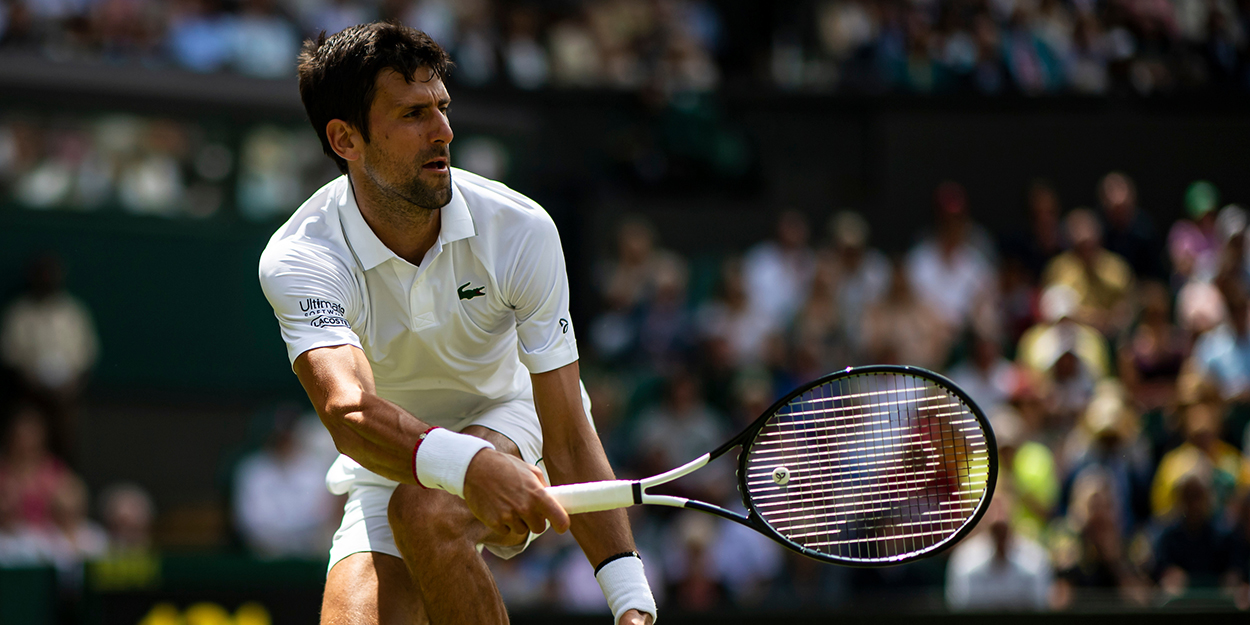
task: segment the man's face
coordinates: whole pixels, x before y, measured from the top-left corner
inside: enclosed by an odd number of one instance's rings
[[[382,192],[426,209],[437,209],[447,204],[452,198],[449,147],[453,135],[447,115],[450,98],[443,82],[427,68],[419,68],[412,83],[393,70],[384,70],[377,76],[375,97],[369,112],[369,142],[365,145],[361,162],[364,172]]]

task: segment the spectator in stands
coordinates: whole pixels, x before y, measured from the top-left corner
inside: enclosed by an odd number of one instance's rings
[[[64,270],[58,258],[50,253],[35,258],[29,268],[27,290],[7,307],[0,328],[0,352],[5,366],[15,371],[25,399],[38,405],[48,418],[48,442],[54,452],[70,461],[76,448],[74,423],[79,398],[98,356],[99,344],[91,314],[83,303],[64,289]]]
[[[1227,321],[1228,309],[1224,296],[1216,285],[1204,282],[1190,282],[1181,289],[1176,298],[1177,320],[1180,327],[1191,339],[1198,338],[1214,329]],[[1196,358],[1196,352],[1191,348],[1191,359]]]
[[[1010,521],[1014,532],[1036,540],[1040,538],[1058,501],[1059,491],[1059,478],[1053,454],[1045,445],[1030,439],[1031,433],[1018,414],[1011,407],[1003,407],[992,413],[991,420],[998,446],[1000,474],[999,484],[1005,486],[1014,495]]]
[[[639,343],[641,354],[650,368],[661,373],[668,371],[687,361],[697,342],[691,313],[687,304],[688,270],[686,262],[675,254],[668,254],[660,258],[653,275],[653,290],[651,298],[640,310],[639,329]]]
[[[1018,374],[1010,361],[1003,357],[998,341],[991,337],[977,332],[973,337],[969,357],[949,370],[948,375],[960,388],[964,389],[983,410],[991,413],[1006,403],[1015,384]]]
[[[1106,336],[1115,336],[1126,327],[1131,319],[1129,300],[1133,283],[1133,273],[1127,262],[1118,255],[1102,247],[1102,229],[1094,214],[1087,209],[1076,209],[1065,218],[1065,230],[1072,249],[1054,258],[1046,267],[1042,281],[1043,287],[1062,284],[1072,289],[1078,297],[1078,307],[1072,316],[1077,320],[1099,330]]]
[[[1079,301],[1076,293],[1067,285],[1057,285],[1047,288],[1043,293],[1039,305],[1042,321],[1023,335],[1017,349],[1017,360],[1025,368],[1036,373],[1043,374],[1050,369],[1066,347],[1072,350],[1096,380],[1108,376],[1110,363],[1104,340],[1097,331],[1074,318]]]
[[[1075,20],[1072,35],[1072,44],[1065,59],[1067,78],[1071,89],[1077,93],[1094,94],[1106,93],[1109,85],[1108,68],[1109,46],[1096,17],[1088,12],[1080,12]],[[1136,271],[1142,269],[1135,266]]]
[[[1156,518],[1164,519],[1173,514],[1177,504],[1176,497],[1182,480],[1196,471],[1202,471],[1204,482],[1202,486],[1206,495],[1213,498],[1212,510],[1221,510],[1226,502],[1230,501],[1235,491],[1250,486],[1250,462],[1233,446],[1219,439],[1226,406],[1216,389],[1206,381],[1181,379],[1178,400],[1182,407],[1182,424],[1185,442],[1163,456],[1157,468],[1151,491],[1151,509]]]
[[[234,471],[233,507],[236,526],[247,544],[256,554],[266,557],[295,557],[314,558],[324,556],[324,543],[337,524],[335,500],[325,488],[325,473],[328,468],[323,459],[301,446],[295,432],[299,415],[293,408],[282,408],[275,413],[273,427],[265,448],[242,459]]]
[[[85,484],[74,475],[62,480],[53,493],[51,511],[52,524],[47,534],[52,562],[60,573],[62,584],[75,588],[80,587],[82,579],[82,566],[84,562],[98,558],[105,554],[109,545],[107,532],[88,517],[88,492]]]
[[[1079,424],[1068,436],[1063,451],[1066,477],[1061,502],[1072,501],[1078,498],[1076,480],[1086,471],[1096,471],[1108,480],[1106,495],[1113,498],[1114,509],[1121,515],[1117,520],[1119,531],[1130,532],[1149,516],[1149,482],[1153,469],[1149,449],[1139,435],[1138,415],[1127,403],[1126,390],[1112,380],[1100,383]]]
[[[891,267],[889,260],[882,252],[868,245],[870,232],[867,222],[857,213],[850,211],[841,211],[831,218],[829,224],[832,246],[829,262],[836,295],[837,319],[842,337],[849,347],[848,361],[843,364],[852,364],[863,362],[864,341],[861,331],[864,325],[863,318],[865,311],[882,297],[890,285]]]
[[[1034,283],[1039,280],[1046,265],[1056,256],[1063,252],[1065,243],[1061,220],[1062,209],[1057,192],[1049,182],[1037,178],[1031,183],[1026,196],[1027,228],[1007,238],[1001,252],[1003,257],[1018,259],[1029,272]]]
[[[1098,184],[1097,193],[1101,206],[1105,228],[1104,244],[1107,250],[1118,255],[1128,262],[1134,274],[1142,278],[1162,279],[1165,275],[1161,266],[1161,244],[1158,240],[1154,225],[1148,215],[1138,208],[1136,187],[1132,179],[1123,172],[1114,171],[1105,175]]]
[[[815,255],[809,244],[809,231],[807,217],[796,210],[785,210],[779,215],[774,238],[760,243],[748,250],[743,259],[743,277],[750,307],[780,327],[786,327],[804,301],[815,269]]]
[[[1060,284],[1047,288],[1043,293],[1040,306],[1043,321],[1024,333],[1018,345],[1017,361],[1023,369],[1042,381],[1040,395],[1048,413],[1048,427],[1059,427],[1065,432],[1074,422],[1092,396],[1096,383],[1108,375],[1110,362],[1105,340],[1098,331],[1073,319],[1078,303],[1077,294],[1068,286]]]
[[[998,332],[1002,333],[1003,345],[1008,347],[1013,357],[1015,348],[1023,334],[1037,322],[1040,293],[1036,283],[1037,277],[1023,263],[1021,259],[1006,256],[1000,268],[997,301],[989,300],[985,302],[998,317]]]
[[[62,482],[72,478],[72,473],[62,461],[52,454],[47,445],[47,430],[43,414],[31,405],[19,407],[10,420],[4,438],[3,453],[0,457],[0,489],[14,498],[22,523],[38,529],[48,529],[53,523],[52,515],[53,499]]]
[[[1159,536],[1154,549],[1156,562],[1155,576],[1163,592],[1175,597],[1194,587],[1217,587],[1230,567],[1227,536],[1219,527],[1211,480],[1211,465],[1195,465],[1191,471],[1181,476],[1174,484],[1174,494],[1179,510]]]
[[[1012,13],[1008,23],[1008,27],[1003,34],[1003,52],[1005,61],[1016,88],[1025,94],[1034,95],[1057,90],[1062,86],[1064,78],[1060,60],[1052,49],[1038,34],[1038,30],[1030,21],[1030,10],[1019,5]]]
[[[676,527],[671,536],[672,544],[665,550],[664,567],[669,585],[666,593],[669,599],[668,609],[686,612],[710,610],[727,605],[729,599],[728,588],[719,570],[712,550],[717,538],[717,525],[713,517],[706,515],[680,515],[674,522]]]
[[[234,27],[233,63],[242,74],[264,78],[281,78],[294,75],[294,65],[292,61],[297,55],[301,41],[300,34],[289,18],[281,13],[273,0],[245,0],[239,4],[241,9]]]
[[[1052,530],[1051,551],[1056,571],[1054,607],[1060,609],[1069,607],[1087,589],[1117,592],[1121,597],[1140,605],[1148,598],[1148,586],[1129,559],[1125,550],[1126,534],[1122,521],[1124,515],[1116,495],[1116,479],[1107,471],[1097,466],[1090,466],[1077,472],[1067,513]]]
[[[953,338],[952,328],[948,324],[945,317],[914,291],[903,264],[895,263],[889,289],[878,302],[870,307],[864,316],[862,332],[866,359],[871,362],[914,365],[929,368],[940,368],[947,359]]]
[[[375,2],[363,2],[356,0],[329,0],[301,3],[311,7],[302,11],[307,17],[304,27],[304,31],[314,35],[324,29],[329,34],[333,34],[351,26],[368,22],[377,18]]]
[[[1121,345],[1118,352],[1118,374],[1126,388],[1127,394],[1142,411],[1162,409],[1172,405],[1175,395],[1176,381],[1189,351],[1189,340],[1185,332],[1172,321],[1171,298],[1166,286],[1162,282],[1150,281],[1142,284],[1138,294],[1140,310],[1135,327],[1130,329],[1128,340]]]
[[[751,306],[744,278],[741,260],[730,258],[722,263],[720,287],[716,297],[702,306],[696,313],[696,326],[703,330],[705,349],[713,362],[732,363],[735,367],[761,363],[764,359],[767,343],[772,336],[780,331],[781,327],[778,319],[768,316],[764,311]]]
[[[49,552],[45,534],[26,523],[22,517],[19,495],[16,491],[0,488],[0,568],[36,566],[48,562]]]
[[[100,497],[102,517],[108,536],[110,552],[115,554],[146,553],[152,549],[152,538],[151,533],[154,516],[154,505],[148,492],[136,484],[123,482],[111,485],[103,490]]]
[[[678,255],[656,247],[654,229],[648,221],[640,217],[631,216],[624,219],[617,229],[616,257],[600,265],[596,271],[603,311],[592,325],[591,336],[600,357],[610,361],[628,360],[634,356],[640,345],[639,326],[641,317],[645,317],[648,306],[657,294],[660,278],[669,281],[667,297],[671,298],[683,296],[684,284],[671,284],[684,278],[685,263]]]
[[[1223,292],[1227,314],[1224,322],[1202,334],[1194,344],[1193,361],[1196,372],[1217,384],[1220,392],[1226,401],[1243,402],[1250,400],[1250,294],[1240,285],[1233,284]]]
[[[785,550],[775,542],[757,532],[736,523],[721,519],[717,521],[718,526],[716,539],[712,546],[712,555],[718,572],[735,604],[744,607],[759,607],[769,594],[784,565]],[[734,510],[745,513],[741,506],[735,503]]]
[[[1173,269],[1173,285],[1181,285],[1192,279],[1208,281],[1214,278],[1219,268],[1219,253],[1222,246],[1216,223],[1219,194],[1215,186],[1206,181],[1196,181],[1187,188],[1184,198],[1184,204],[1189,218],[1176,221],[1168,234],[1167,246]]]
[[[1013,532],[1010,511],[1015,505],[1009,489],[1004,488],[997,491],[980,525],[983,529],[953,549],[947,568],[946,593],[947,604],[952,610],[1027,611],[1044,610],[1048,605],[1053,579],[1051,564],[1045,550],[1037,542]]]
[[[635,429],[636,437],[634,448],[644,454],[642,472],[649,475],[676,467],[718,446],[726,437],[723,418],[711,410],[703,401],[698,378],[685,371],[677,370],[665,380],[664,402],[640,415]],[[699,489],[725,477],[714,470],[706,476],[691,475],[683,487]]]
[[[176,63],[185,69],[203,73],[214,72],[226,67],[232,57],[233,21],[229,15],[221,12],[219,0],[183,0],[172,4],[166,35],[165,47]]]
[[[538,43],[538,17],[533,7],[523,5],[507,8],[507,36],[502,48],[505,69],[512,84],[523,89],[532,90],[544,87],[550,79],[550,62],[546,49]]]
[[[789,343],[802,360],[811,360],[809,368],[828,371],[854,362],[850,343],[853,339],[843,331],[839,310],[838,288],[835,261],[831,254],[820,253],[806,300],[799,310],[791,326]]]
[[[935,192],[937,232],[917,245],[907,256],[906,271],[912,287],[920,298],[929,304],[949,327],[956,332],[962,331],[970,321],[974,305],[993,284],[994,270],[988,255],[992,248],[980,229],[972,223],[968,214],[967,197],[962,185],[952,182],[943,182]]]
[[[971,73],[971,85],[975,92],[987,95],[998,94],[1008,90],[1008,70],[1002,56],[1002,38],[998,26],[988,13],[978,12],[973,18],[973,32],[976,48],[976,61]]]

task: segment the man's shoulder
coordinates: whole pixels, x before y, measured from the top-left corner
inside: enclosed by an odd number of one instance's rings
[[[544,208],[534,200],[500,182],[460,169],[454,169],[454,179],[476,223],[482,223],[495,227],[519,228],[532,227],[540,228],[554,223]]]
[[[328,264],[346,269],[352,257],[339,220],[338,207],[343,194],[348,192],[346,177],[341,176],[323,186],[299,207],[286,222],[275,231],[261,254],[260,267],[262,276],[278,267],[295,263]]]

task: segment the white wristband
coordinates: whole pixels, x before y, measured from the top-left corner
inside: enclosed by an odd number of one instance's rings
[[[604,565],[595,575],[614,616],[613,625],[618,625],[621,617],[627,610],[634,609],[652,615],[653,621],[657,620],[656,604],[645,576],[643,564],[640,558],[631,556],[616,559]]]
[[[421,486],[443,490],[463,498],[464,481],[469,464],[477,453],[484,448],[495,449],[492,444],[480,438],[455,432],[442,428],[435,428],[424,434],[422,440],[418,443],[414,457],[414,475]]]

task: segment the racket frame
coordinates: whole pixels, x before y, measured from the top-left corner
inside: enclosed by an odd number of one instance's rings
[[[600,484],[615,484],[622,495],[627,488],[632,496],[632,504],[649,504],[691,509],[716,515],[752,528],[788,548],[818,560],[850,567],[871,568],[894,565],[931,557],[957,543],[973,529],[984,514],[993,495],[998,475],[997,446],[992,429],[982,410],[962,389],[944,376],[920,367],[897,365],[871,365],[840,370],[803,385],[778,400],[748,427],[716,449],[669,471],[637,481],[618,480]],[[914,376],[934,382],[961,400],[981,426],[988,454],[988,472],[984,491],[972,515],[954,534],[922,551],[894,558],[871,561],[842,558],[805,547],[783,536],[759,515],[747,487],[747,462],[752,444],[760,430],[783,408],[796,398],[817,387],[842,378],[874,374],[897,374]],[[736,447],[740,447],[737,472],[738,489],[747,514],[741,514],[706,502],[675,496],[649,494],[647,489],[673,481],[703,467]],[[624,501],[595,509],[609,509],[631,504]]]

